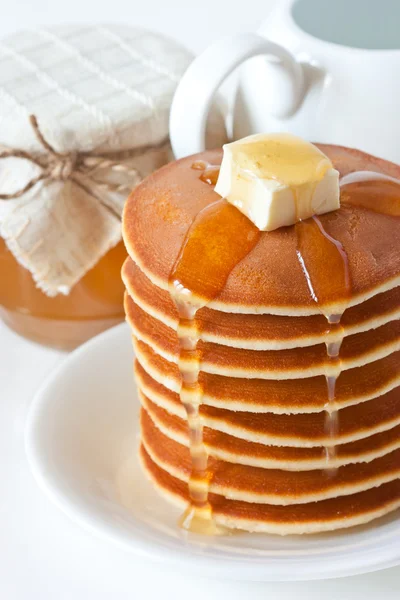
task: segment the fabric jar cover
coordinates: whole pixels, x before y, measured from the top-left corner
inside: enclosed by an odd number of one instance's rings
[[[188,51],[161,35],[122,25],[69,25],[16,33],[0,42],[0,193],[0,234],[18,262],[31,273],[38,287],[48,295],[66,294],[101,257],[121,240],[121,216],[124,202],[129,192],[142,178],[172,159],[168,135],[168,117],[174,90],[193,56]],[[222,116],[213,110],[208,127],[208,144],[213,148],[225,142],[225,129]]]

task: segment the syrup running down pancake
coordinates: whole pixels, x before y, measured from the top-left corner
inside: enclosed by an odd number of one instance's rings
[[[214,192],[222,151],[208,152],[167,165],[138,186],[126,204],[123,223],[124,239],[129,255],[121,273],[126,287],[125,308],[136,354],[135,373],[142,403],[140,459],[149,478],[166,498],[187,509],[182,521],[183,527],[209,534],[224,533],[226,527],[283,534],[325,531],[362,524],[400,507],[400,192],[400,167],[354,150],[331,146],[319,146],[342,176],[341,209],[269,232],[261,232],[240,212]]]

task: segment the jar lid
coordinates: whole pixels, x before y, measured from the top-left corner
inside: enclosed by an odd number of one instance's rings
[[[169,111],[175,89],[192,56],[185,48],[159,34],[123,25],[65,25],[49,28],[18,32],[0,42],[0,142],[2,149],[0,164],[0,234],[18,261],[31,272],[39,288],[49,295],[65,293],[112,247],[121,239],[120,219],[124,201],[129,191],[145,176],[172,158],[168,136]],[[219,143],[225,137],[221,118],[214,129]]]

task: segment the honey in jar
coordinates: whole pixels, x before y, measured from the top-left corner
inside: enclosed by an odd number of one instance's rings
[[[19,334],[36,342],[61,349],[72,349],[102,331],[124,320],[123,303],[123,286],[120,273],[122,264],[127,255],[122,241],[106,254],[99,261],[72,289],[68,295],[61,294],[50,298],[37,288],[30,272],[21,266],[7,248],[4,242],[0,237],[0,275],[3,283],[0,289],[0,316],[7,325]]]
[[[11,328],[25,337],[50,346],[69,349],[123,320],[123,288],[120,271],[126,255],[120,236],[123,205],[131,190],[150,174],[170,161],[172,156],[168,127],[170,105],[179,80],[192,60],[192,54],[174,42],[154,32],[136,29],[125,24],[74,24],[45,27],[39,30],[15,32],[1,42],[7,60],[0,61],[0,78],[4,92],[0,96],[0,113],[3,117],[0,134],[0,317]],[[216,112],[209,144],[218,147],[225,139],[224,118]]]

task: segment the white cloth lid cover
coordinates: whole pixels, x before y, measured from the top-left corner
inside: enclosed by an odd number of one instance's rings
[[[30,271],[39,288],[49,295],[68,293],[73,285],[112,247],[121,240],[120,216],[127,193],[111,191],[100,182],[119,184],[131,190],[145,175],[172,159],[168,138],[168,121],[170,106],[176,86],[192,58],[189,52],[173,41],[159,34],[123,25],[67,25],[16,33],[0,42],[0,144],[3,148],[18,149],[41,156],[47,152],[35,137],[28,115],[35,115],[44,138],[58,153],[85,152],[100,154],[154,147],[123,160],[124,170],[102,168],[90,173],[90,178],[79,172],[76,179],[59,180],[47,178],[35,185],[19,198],[0,200],[0,234],[20,264]],[[40,172],[40,167],[18,157],[0,160],[0,193],[14,193]],[[215,113],[212,118],[213,146],[221,145],[226,138],[222,118]]]

